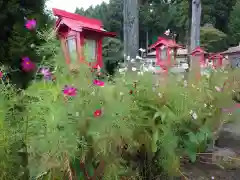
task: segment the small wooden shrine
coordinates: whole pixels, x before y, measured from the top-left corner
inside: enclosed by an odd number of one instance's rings
[[[167,71],[168,71],[169,67],[174,63],[175,63],[176,59],[176,55],[177,51],[178,48],[182,48],[182,46],[178,45],[174,40],[161,37],[158,37],[158,38],[157,42],[150,46],[149,49],[150,50],[156,50],[156,65],[160,66],[163,69]]]
[[[94,68],[103,66],[102,55],[102,41],[104,37],[115,37],[116,35],[115,33],[109,32],[103,29],[103,23],[99,20],[82,16],[62,10],[53,8],[53,14],[58,17],[57,22],[56,20],[55,30],[58,37],[61,42],[62,49],[65,57],[66,63],[71,66],[76,66],[80,63],[85,63]]]
[[[209,61],[212,61],[213,67],[216,68],[222,67],[223,63],[223,60],[224,56],[219,53],[214,53],[216,54],[213,54],[208,57]]]
[[[208,53],[202,49],[202,48],[198,46],[198,47],[195,48],[191,53],[191,55],[194,60],[195,61],[197,60],[197,64],[199,64],[201,66],[205,66],[206,62],[205,57],[205,55]],[[191,62],[193,63],[196,64],[194,63],[196,62]]]

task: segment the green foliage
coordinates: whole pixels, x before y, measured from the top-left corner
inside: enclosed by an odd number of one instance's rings
[[[2,14],[0,18],[1,31],[0,36],[1,41],[0,56],[0,63],[6,66],[10,67],[15,71],[11,72],[7,72],[10,74],[11,78],[10,77],[11,82],[21,88],[26,88],[29,82],[32,78],[32,74],[27,74],[20,71],[20,61],[23,56],[29,56],[33,62],[39,62],[41,59],[36,54],[35,50],[32,45],[39,45],[43,42],[38,39],[34,31],[30,33],[25,27],[25,22],[24,18],[30,19],[35,18],[37,21],[37,28],[39,29],[46,26],[47,23],[50,27],[52,24],[52,22],[48,15],[44,10],[45,0],[40,0],[34,3],[30,1],[20,1],[10,0],[8,1],[1,2],[0,7],[2,11]]]
[[[238,1],[234,7],[232,12],[231,13],[230,17],[229,26],[231,37],[232,43],[237,44],[240,42],[240,17],[239,19],[240,15],[239,13],[240,11],[240,1]]]
[[[121,41],[117,39],[109,38],[105,38],[103,42],[103,59],[106,71],[109,73],[107,74],[113,75],[114,72],[119,63],[123,61],[123,45]]]
[[[212,52],[219,52],[224,50],[227,46],[227,35],[224,33],[213,27],[202,27],[200,32],[201,34],[201,43],[202,45],[207,51]]]
[[[169,75],[168,84],[153,88],[155,83],[151,73],[140,76],[131,73],[116,77],[114,84],[105,82],[105,87],[92,86],[93,75],[88,68],[82,65],[78,74],[70,74],[64,63],[61,55],[53,56],[56,66],[56,73],[57,81],[37,80],[33,82],[29,88],[16,95],[10,88],[2,90],[1,111],[1,116],[4,120],[1,124],[1,138],[0,145],[6,149],[2,155],[6,159],[1,166],[1,172],[9,172],[16,177],[23,177],[29,172],[32,178],[50,170],[49,176],[60,179],[64,179],[69,171],[70,160],[74,159],[78,162],[81,160],[89,166],[89,170],[93,168],[96,161],[102,159],[105,163],[104,178],[114,179],[122,175],[130,174],[135,177],[141,176],[149,179],[158,175],[178,176],[181,161],[181,157],[187,157],[194,162],[197,153],[205,151],[209,143],[213,138],[213,133],[224,122],[228,120],[228,116],[220,111],[223,106],[232,106],[231,89],[226,89],[221,92],[215,92],[215,86],[221,86],[227,77],[232,74],[220,71],[213,73],[209,80],[203,77],[201,81],[193,85],[189,80],[189,86],[185,87],[182,81],[177,81],[175,76]],[[77,95],[71,98],[65,99],[62,90],[66,84],[77,88]],[[17,160],[19,151],[26,155],[29,163],[26,165],[23,157]],[[94,117],[94,111],[98,109],[102,109],[102,116]],[[22,168],[16,169],[11,160],[16,164],[21,164]],[[15,106],[19,104],[23,105],[20,112]],[[10,174],[3,173],[8,180]],[[11,99],[7,98],[11,94]]]

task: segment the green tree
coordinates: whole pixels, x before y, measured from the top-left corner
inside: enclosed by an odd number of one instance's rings
[[[240,41],[240,1],[238,0],[238,1],[234,7],[232,12],[231,13],[229,23],[229,29],[231,37],[230,38],[230,42],[233,44],[238,44]]]
[[[105,67],[105,71],[106,70],[108,74],[113,75],[115,70],[119,63],[123,61],[123,46],[122,42],[118,39],[110,38],[105,38],[103,42],[103,59]]]
[[[37,56],[33,47],[33,45],[40,45],[43,41],[39,40],[37,36],[35,31],[29,31],[24,27],[25,23],[25,19],[23,18],[31,19],[33,18],[37,20],[37,29],[41,29],[43,27],[51,22],[48,15],[44,10],[45,6],[45,0],[40,0],[35,2],[29,0],[25,1],[15,0],[11,0],[7,1],[0,2],[0,7],[2,14],[0,17],[1,32],[0,39],[2,40],[1,44],[0,53],[0,62],[5,65],[16,71],[10,73],[11,79],[13,83],[18,85],[18,87],[22,88],[26,88],[32,76],[31,74],[18,71],[20,68],[21,57],[25,56],[29,56],[33,62],[38,62],[42,59]]]
[[[105,29],[109,31],[116,32],[118,36],[122,41],[123,39],[123,15],[122,16],[123,8],[123,0],[110,0],[109,4],[103,3],[94,7],[90,7],[86,10],[77,8],[75,12],[76,13],[85,16],[93,18],[100,19],[103,23]]]
[[[200,32],[201,36],[201,46],[205,48],[207,51],[212,52],[219,52],[223,50],[227,47],[227,35],[221,31],[213,27],[209,26],[210,27],[202,27]]]

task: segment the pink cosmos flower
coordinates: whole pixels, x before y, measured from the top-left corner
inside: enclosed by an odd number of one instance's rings
[[[25,24],[25,26],[28,30],[32,30],[36,28],[36,20],[32,19],[31,20],[27,20]]]
[[[106,84],[102,81],[96,79],[96,80],[93,81],[93,84],[97,86],[104,87],[104,84]]]
[[[51,79],[51,73],[49,69],[50,68],[41,68],[40,73],[41,71],[41,73],[44,77],[44,79],[49,79],[47,80]]]
[[[222,89],[220,87],[216,86],[215,85],[215,90],[218,92],[222,91]]]
[[[66,86],[68,85],[65,86],[63,91],[64,95],[69,96],[76,96],[77,92],[77,89],[76,88],[72,86]]]
[[[3,76],[3,72],[0,71],[0,80]]]
[[[23,56],[21,65],[23,70],[27,72],[31,71],[35,69],[35,67],[34,63],[32,63],[30,59],[28,58],[30,57],[24,57]]]

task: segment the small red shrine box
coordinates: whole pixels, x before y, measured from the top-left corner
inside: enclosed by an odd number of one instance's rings
[[[182,48],[182,46],[178,45],[174,40],[168,39],[162,37],[158,37],[158,38],[157,42],[150,46],[149,49],[155,49],[156,51],[156,65],[158,65],[165,70],[169,70],[167,69],[175,62],[176,58],[177,49],[180,48]],[[171,52],[173,52],[173,56],[172,54]],[[172,60],[173,57],[173,62]]]
[[[85,63],[94,68],[103,66],[102,55],[102,41],[104,37],[115,37],[116,35],[115,33],[109,32],[103,29],[103,25],[101,21],[96,19],[84,17],[77,14],[67,12],[63,10],[53,8],[53,14],[58,17],[55,27],[56,32],[61,43],[62,48],[65,58],[67,64],[72,66],[76,66],[80,62]]]
[[[200,66],[205,66],[206,62],[205,61],[205,54],[207,54],[207,52],[202,49],[202,48],[198,46],[199,47],[197,47],[191,52],[191,56],[196,58],[198,60],[200,64]]]
[[[208,57],[210,61],[214,62],[213,63],[213,66],[216,68],[221,67],[223,64],[223,58],[224,58],[221,54],[217,53],[216,54],[212,54],[212,55]]]

